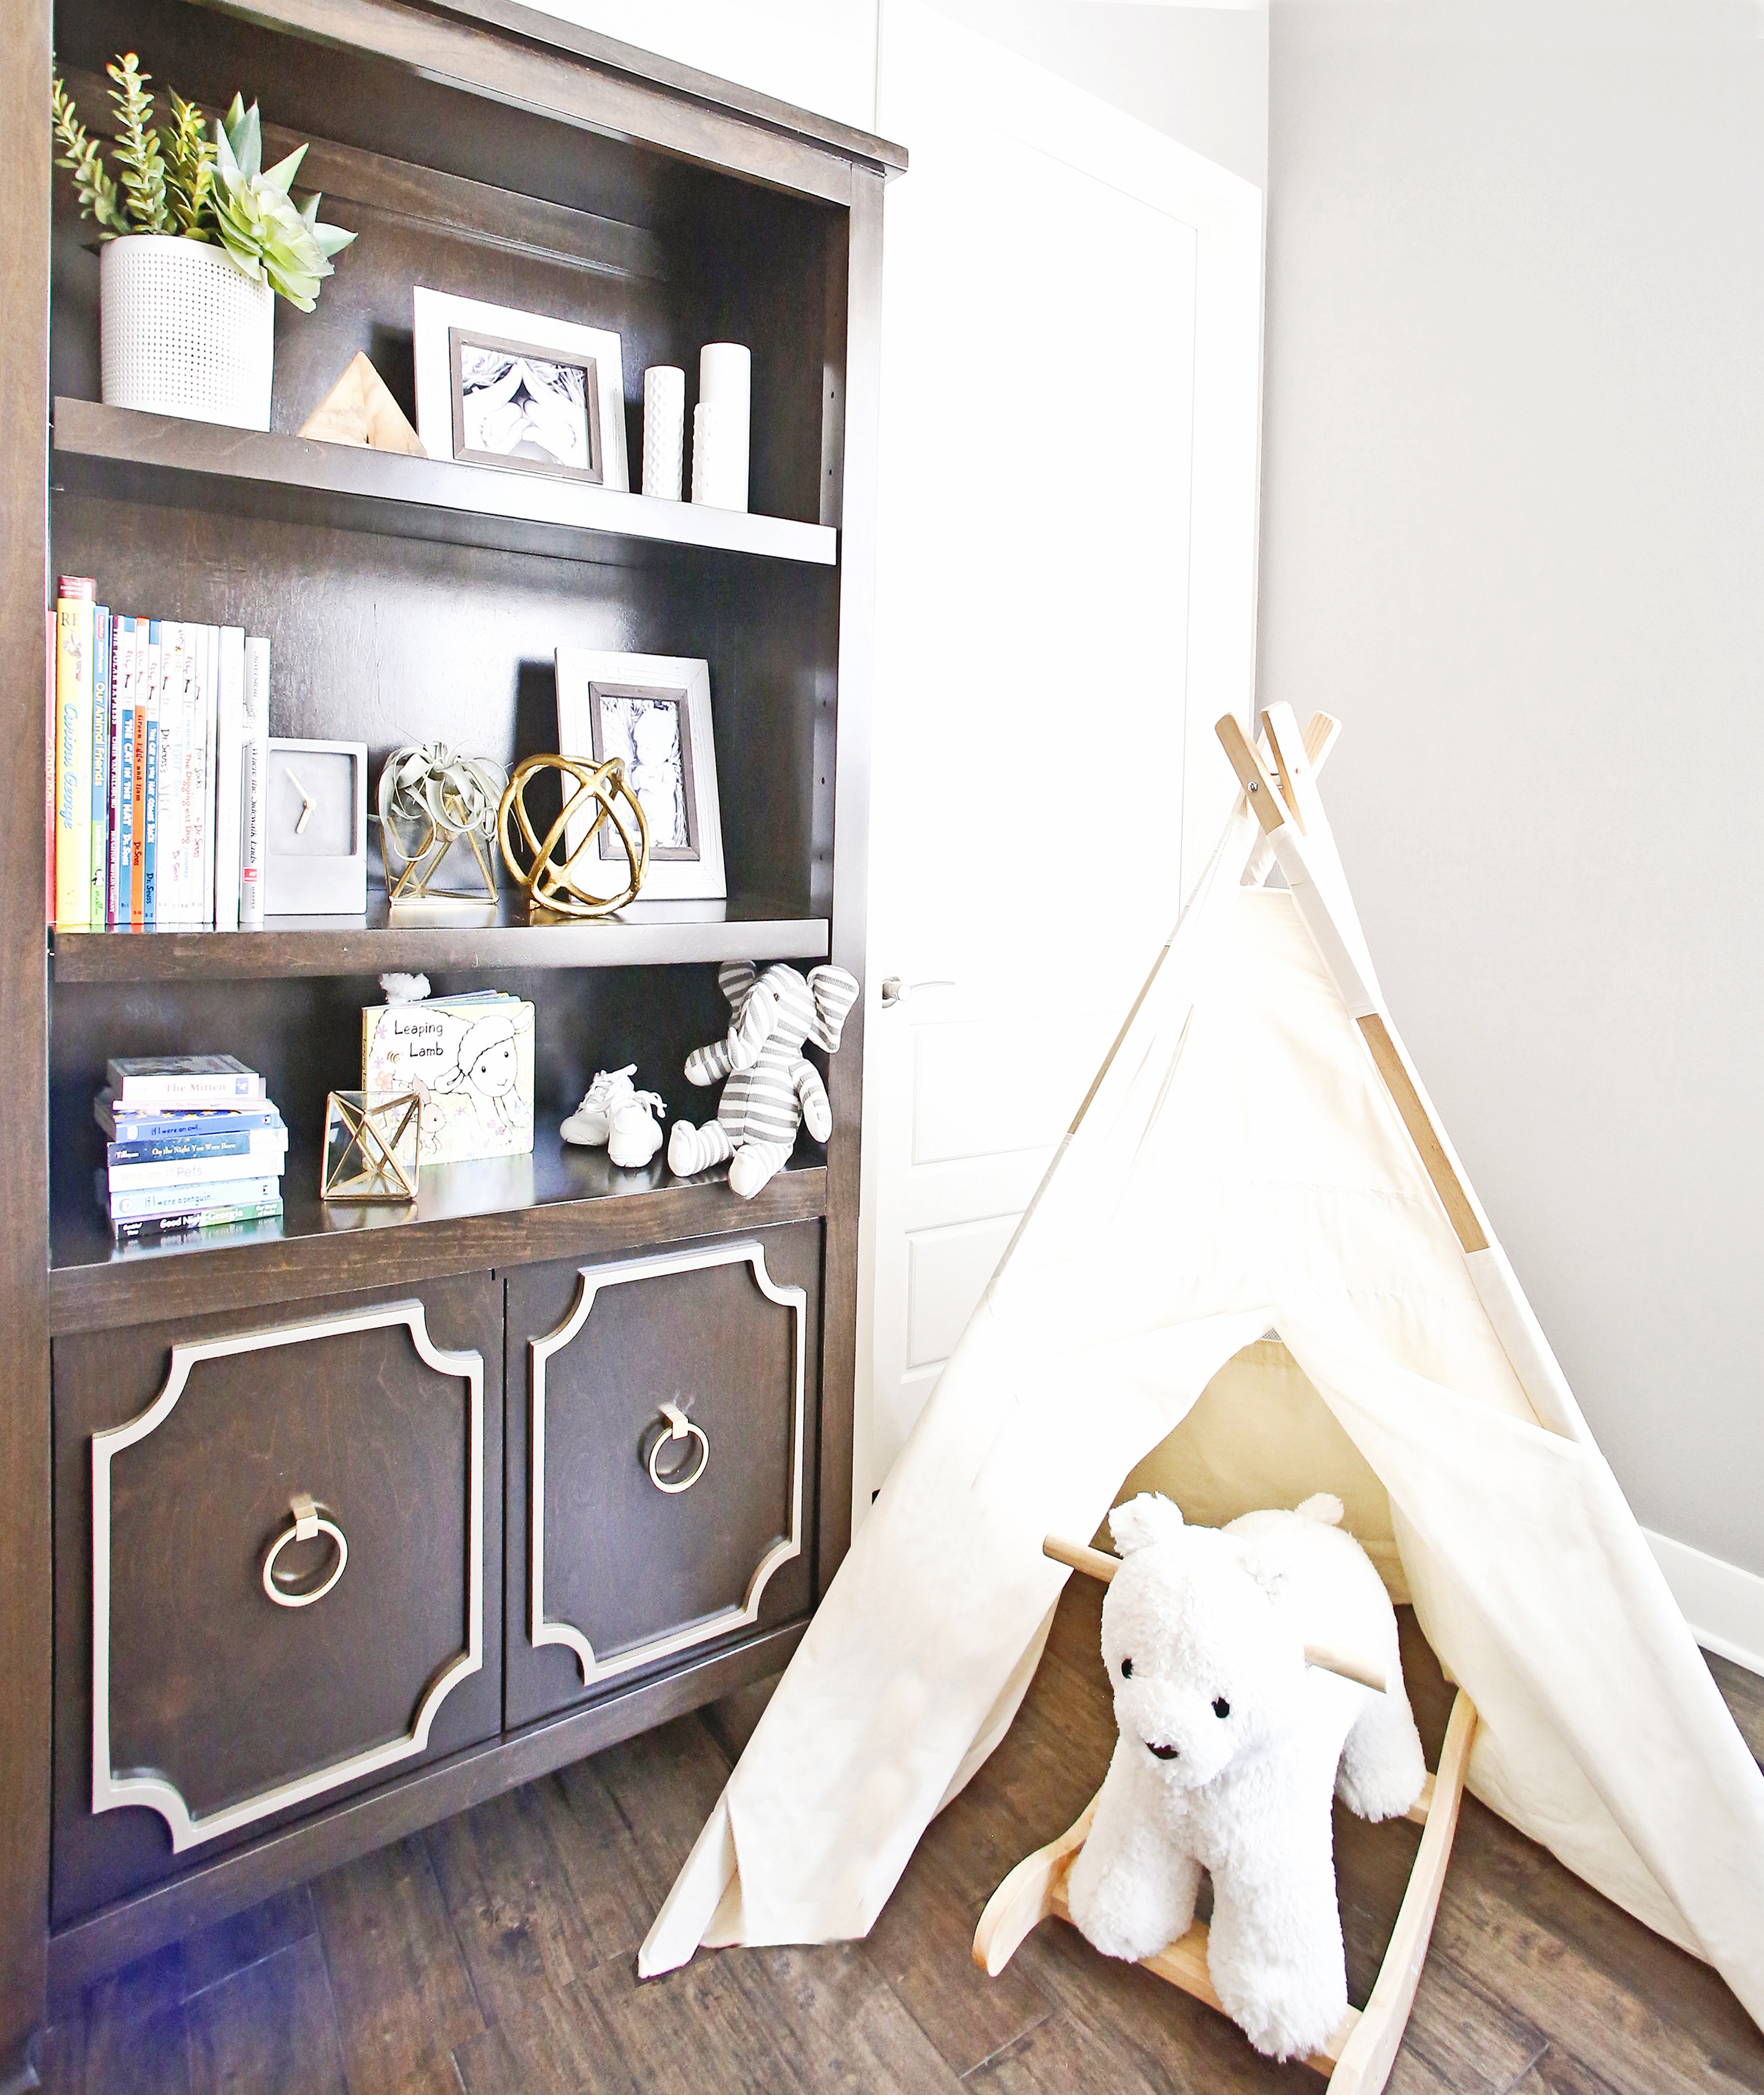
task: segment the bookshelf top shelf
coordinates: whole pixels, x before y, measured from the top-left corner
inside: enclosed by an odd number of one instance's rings
[[[686,547],[827,567],[838,564],[838,531],[829,526],[623,493],[582,483],[107,407],[92,401],[58,396],[54,403],[53,483],[59,488],[118,498],[272,516],[277,519],[567,558],[603,560],[661,546]]]
[[[739,960],[823,960],[830,950],[828,919],[794,916],[761,899],[635,903],[612,920],[529,925],[520,898],[506,891],[496,907],[420,920],[391,921],[384,891],[372,895],[365,917],[272,917],[261,932],[176,928],[53,933],[52,948],[56,983],[220,981],[469,969],[652,966]]]
[[[660,1156],[640,1170],[614,1167],[604,1152],[564,1145],[556,1115],[540,1115],[532,1155],[425,1169],[416,1205],[324,1204],[316,1197],[320,1171],[316,1150],[294,1143],[289,1154],[282,1219],[125,1246],[115,1245],[89,1183],[65,1188],[53,1214],[50,1289],[51,1331],[111,1328],[180,1315],[307,1298],[368,1285],[386,1287],[550,1257],[596,1256],[692,1236],[820,1217],[826,1212],[826,1171],[818,1152],[808,1147],[750,1203],[732,1194],[724,1178],[677,1180]]]

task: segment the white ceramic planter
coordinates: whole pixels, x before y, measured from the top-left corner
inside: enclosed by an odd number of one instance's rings
[[[132,234],[106,243],[101,258],[102,398],[106,405],[260,430],[270,427],[275,296],[268,284],[251,282],[219,247],[176,237]]]

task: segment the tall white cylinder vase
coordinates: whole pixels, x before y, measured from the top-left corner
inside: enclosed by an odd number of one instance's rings
[[[267,283],[254,283],[219,247],[170,235],[129,235],[109,242],[101,251],[101,393],[105,405],[264,431],[270,429],[275,295]]]
[[[746,426],[730,403],[700,402],[695,408],[692,501],[697,504],[743,512],[747,509],[747,450]]]
[[[685,372],[680,367],[651,367],[644,372],[643,460],[642,490],[646,496],[679,502],[682,496]]]
[[[748,508],[751,445],[751,355],[747,346],[730,342],[704,344],[700,353],[699,411],[711,410],[706,417],[707,484],[716,492],[699,494],[698,451],[699,440],[695,416],[694,500],[744,512]]]

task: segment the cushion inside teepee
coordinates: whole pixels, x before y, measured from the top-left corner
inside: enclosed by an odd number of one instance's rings
[[[1396,1605],[1412,1598],[1395,1535],[1388,1493],[1282,1341],[1270,1337],[1242,1348],[1213,1377],[1181,1423],[1133,1468],[1117,1496],[1117,1504],[1146,1492],[1160,1492],[1179,1505],[1189,1523],[1217,1527],[1260,1507],[1293,1507],[1315,1492],[1332,1492],[1344,1502],[1345,1527],[1367,1552]]]

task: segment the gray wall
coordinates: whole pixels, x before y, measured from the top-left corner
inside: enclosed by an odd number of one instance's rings
[[[1389,1003],[1606,1453],[1644,1525],[1763,1573],[1764,1374],[1761,1374],[1761,869],[1749,801],[1764,772],[1764,52],[1759,8],[1733,0],[1304,0],[1273,10],[1261,670],[1263,699],[1336,712],[1347,725],[1326,789]]]
[[[1239,0],[1239,4],[1147,4],[1147,0],[930,0],[939,11],[1143,121],[1261,187],[1265,182],[1268,114],[1269,15],[1267,0]],[[885,0],[882,33],[887,33]]]

